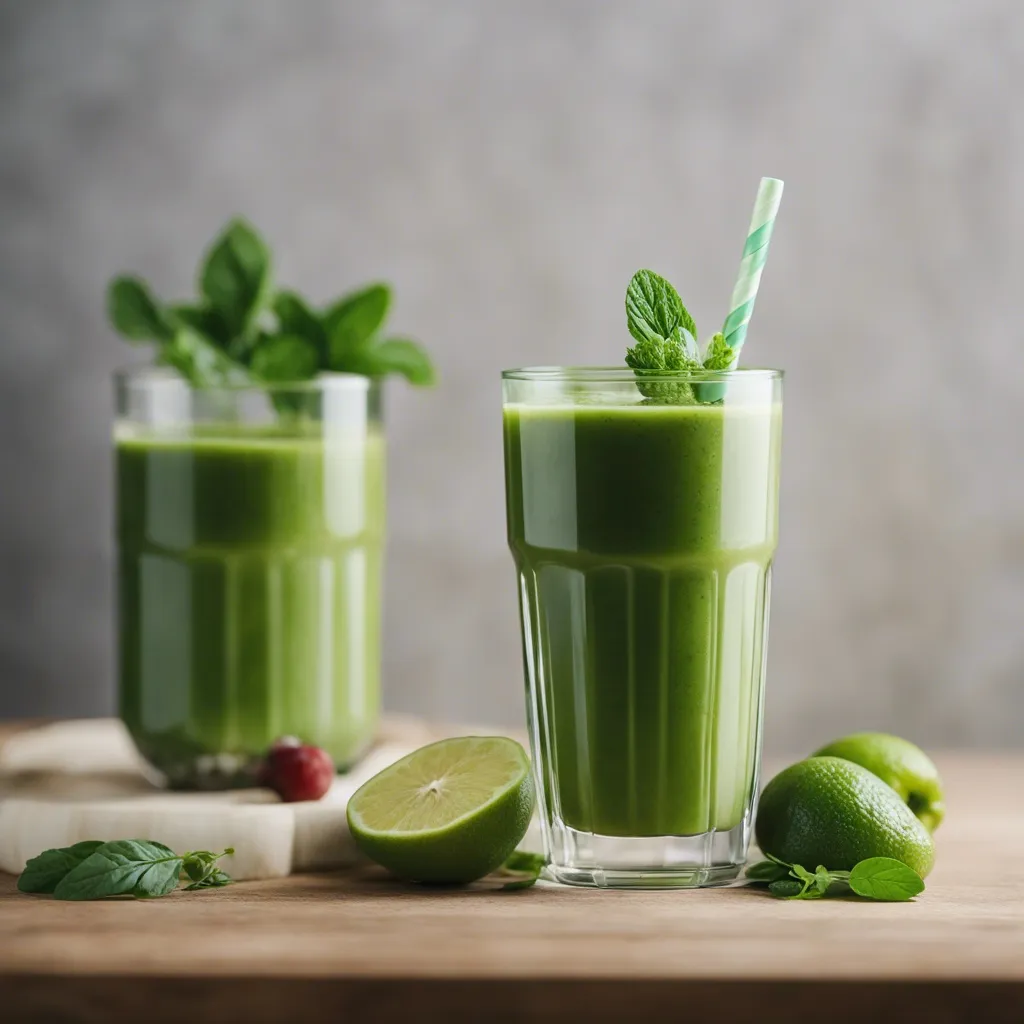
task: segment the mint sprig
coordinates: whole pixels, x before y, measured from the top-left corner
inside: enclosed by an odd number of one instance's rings
[[[772,895],[787,899],[812,899],[844,894],[850,891],[862,897],[882,901],[907,901],[925,890],[924,880],[909,866],[893,858],[876,857],[859,861],[851,871],[831,870],[819,864],[813,873],[800,864],[790,864],[774,859],[759,862],[747,868],[745,876],[751,885],[767,885]]]
[[[405,338],[383,338],[384,321],[391,303],[391,288],[381,283],[368,286],[317,309],[293,289],[274,290],[271,252],[256,230],[244,220],[232,220],[205,253],[197,274],[199,298],[187,303],[163,303],[145,282],[136,276],[119,276],[109,283],[107,295],[108,316],[114,328],[131,342],[150,342],[156,346],[158,363],[174,368],[196,389],[235,383],[276,384],[299,382],[313,378],[321,371],[353,372],[379,379],[397,373],[417,385],[432,385],[435,376],[432,362],[420,344]]]
[[[687,404],[696,401],[713,401],[720,397],[720,388],[713,391],[705,385],[694,385],[686,381],[644,381],[644,377],[731,369],[737,357],[720,332],[712,336],[702,357],[698,346],[696,325],[673,286],[665,279],[652,271],[644,269],[635,272],[626,291],[627,328],[637,343],[627,349],[625,361],[638,377],[638,388],[648,401],[670,404]]]
[[[75,901],[93,900],[116,896],[131,896],[139,899],[158,898],[176,890],[183,875],[191,881],[185,891],[222,886],[230,883],[230,877],[217,866],[218,859],[235,852],[229,848],[219,855],[208,851],[194,851],[179,855],[165,845],[149,840],[117,840],[108,842],[88,841],[65,848],[50,849],[29,860],[18,880],[18,889],[24,893],[51,894],[58,900]]]

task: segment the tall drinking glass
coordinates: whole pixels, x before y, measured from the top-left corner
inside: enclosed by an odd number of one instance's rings
[[[371,741],[379,709],[381,575],[384,537],[384,441],[380,428],[380,387],[362,376],[330,374],[300,385],[195,390],[170,371],[145,368],[116,378],[117,420],[115,431],[120,712],[140,752],[173,788],[220,788],[251,783],[259,759],[275,738],[290,734],[328,750],[340,768],[349,765]]]
[[[529,724],[545,841],[554,877],[569,884],[646,887],[707,885],[733,879],[745,860],[757,794],[772,558],[777,544],[783,374],[756,369],[643,378],[643,393],[629,369],[543,367],[505,371],[503,381],[508,539],[518,571]]]

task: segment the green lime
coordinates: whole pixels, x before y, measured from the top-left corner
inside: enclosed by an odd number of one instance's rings
[[[352,835],[363,853],[399,876],[420,882],[465,883],[483,877],[503,864],[524,836],[535,804],[528,756],[518,743],[504,737],[461,737],[429,744],[398,761],[367,781],[348,802],[347,816]]]
[[[817,751],[814,756],[831,756],[844,758],[868,769],[894,789],[929,831],[934,831],[942,822],[945,811],[942,783],[935,765],[921,749],[911,742],[896,736],[883,733],[866,732],[855,734],[836,740]]]
[[[933,865],[934,851],[932,836],[893,789],[864,767],[838,757],[813,757],[794,764],[771,779],[761,795],[756,820],[756,839],[762,852],[788,863],[797,863],[812,870],[820,864],[831,870],[850,870],[862,859],[883,856],[900,860],[925,877]]]

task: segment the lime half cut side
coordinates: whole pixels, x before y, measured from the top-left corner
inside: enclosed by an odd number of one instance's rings
[[[501,866],[525,835],[535,803],[528,756],[519,743],[504,737],[462,737],[435,742],[406,756],[367,781],[348,802],[347,817],[353,837],[363,853],[401,877],[415,881],[439,883],[466,883],[480,878]]]

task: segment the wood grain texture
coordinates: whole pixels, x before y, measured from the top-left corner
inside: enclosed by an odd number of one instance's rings
[[[744,887],[682,892],[593,891],[544,885],[517,894],[425,889],[393,882],[374,869],[240,884],[222,891],[169,897],[160,901],[69,904],[17,894],[12,877],[0,877],[0,1004],[12,1012],[71,1020],[103,1020],[145,1014],[154,1020],[279,1020],[282,1006],[310,1021],[348,1015],[390,1020],[415,1012],[473,1020],[473,1007],[493,1020],[546,1019],[584,1010],[597,1020],[613,1015],[721,1008],[771,1021],[776,1010],[795,1020],[853,1020],[881,1010],[912,1020],[1024,1020],[1024,820],[1018,792],[1024,773],[1023,757],[950,755],[939,760],[947,785],[949,815],[938,835],[938,858],[925,895],[907,905],[851,901],[781,902]]]

